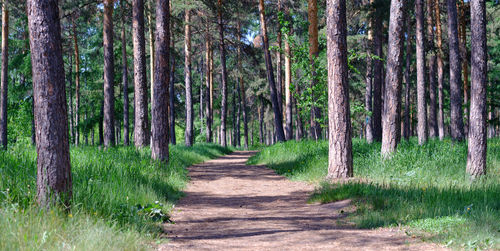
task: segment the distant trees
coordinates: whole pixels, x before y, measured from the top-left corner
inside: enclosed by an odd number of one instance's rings
[[[72,195],[72,184],[69,149],[68,126],[68,118],[64,78],[64,70],[62,52],[61,27],[60,25],[58,1],[54,0],[27,0],[27,7],[31,55],[34,98],[34,111],[36,131],[37,151],[37,203],[44,208],[49,208],[56,204],[61,204],[69,208]]]

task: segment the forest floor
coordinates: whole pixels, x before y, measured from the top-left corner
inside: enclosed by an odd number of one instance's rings
[[[305,182],[291,181],[263,166],[247,166],[246,162],[255,152],[243,152],[239,151],[223,157],[190,167],[189,172],[191,180],[185,191],[186,196],[179,201],[171,213],[174,224],[165,224],[164,229],[169,242],[158,247],[161,250],[227,250],[231,249],[264,250],[444,250],[444,248],[434,244],[421,242],[418,238],[414,238],[395,228],[359,229],[345,219],[349,212],[354,211],[349,199],[328,204],[308,203],[309,196],[314,192],[315,186]]]

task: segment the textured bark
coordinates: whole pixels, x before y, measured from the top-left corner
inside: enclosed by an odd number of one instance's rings
[[[43,1],[27,0],[27,7],[33,79],[34,107],[36,129],[37,149],[37,203],[44,208],[48,208],[58,203],[62,203],[68,209],[72,194],[72,182],[69,151],[67,105],[66,101],[64,69],[62,54],[62,45],[58,3],[56,0],[47,0]]]
[[[75,142],[74,140],[75,145],[79,145],[79,124],[80,118],[79,114],[80,98],[80,57],[79,53],[78,40],[76,30],[76,25],[73,17],[72,22],[73,40],[74,44],[75,62],[75,112],[74,110],[75,116]]]
[[[430,138],[436,138],[438,135],[437,112],[437,102],[436,69],[436,54],[434,44],[434,25],[433,10],[434,0],[426,0],[426,8],[427,10],[426,14],[427,30],[426,34],[427,36],[427,44],[426,48],[427,50],[428,72],[429,89],[428,120],[428,132]]]
[[[264,143],[264,139],[263,130],[264,132],[263,123],[264,118],[263,111],[263,105],[261,100],[261,104],[258,108],[259,126],[259,140],[260,144],[262,144]]]
[[[328,174],[327,178],[331,179],[353,177],[353,160],[351,134],[352,136],[350,116],[349,93],[347,51],[347,35],[346,12],[346,4],[345,0],[328,0],[326,13],[327,19],[327,47],[328,69],[328,106],[329,128],[329,157]]]
[[[68,77],[68,84],[69,104],[69,116],[70,136],[70,141],[74,138],[74,134],[73,107],[73,98],[72,91],[73,81],[72,77],[73,65],[73,55],[69,53],[69,73],[67,77]],[[103,119],[103,116],[101,116],[101,119]]]
[[[292,77],[291,64],[291,50],[290,45],[288,39],[288,34],[285,34],[285,43],[284,41],[285,47],[285,103],[286,113],[285,132],[286,140],[290,140],[293,138],[293,134],[292,129],[293,131],[292,120],[292,95],[290,90]]]
[[[241,55],[241,45],[240,43],[237,50],[238,56],[239,83],[239,87],[241,100],[241,108],[243,117],[244,135],[244,148],[247,149],[249,144],[248,139],[248,113],[246,101],[246,91],[243,76],[243,71]],[[238,30],[237,35],[237,40],[241,43],[241,23],[239,19],[237,25]],[[285,64],[286,66],[286,61]]]
[[[424,16],[424,0],[416,0],[415,3],[416,29],[416,46],[417,68],[417,122],[418,120],[417,129],[418,142],[420,146],[426,143],[428,139],[427,109],[426,101],[427,95],[427,91],[425,73],[426,73],[425,64],[425,57]]]
[[[2,5],[2,51],[1,80],[1,90],[0,98],[1,96],[0,109],[0,142],[1,146],[5,149],[7,148],[7,108],[8,86],[8,44],[9,22],[8,0],[3,0]]]
[[[461,79],[461,60],[459,50],[459,46],[457,24],[457,11],[456,0],[447,0],[448,18],[448,29],[449,49],[450,87],[450,102],[451,118],[450,122],[451,136],[453,140],[458,141],[464,140],[464,129],[462,108]]]
[[[171,36],[170,45],[171,54],[170,52],[171,62],[170,76],[169,85],[169,115],[170,117],[169,122],[169,126],[170,132],[169,137],[170,143],[174,145],[176,144],[175,121],[175,93],[174,95],[175,89],[175,53],[174,55],[175,49],[175,45],[173,25],[174,22],[170,22],[170,32]],[[172,1],[169,2],[170,8],[170,12],[172,12]]]
[[[185,141],[185,146],[192,146],[194,138],[194,127],[193,129],[194,116],[192,96],[192,83],[191,60],[191,16],[190,9],[186,9],[185,14],[185,47],[184,45],[185,59],[184,71],[185,77],[185,94],[186,102],[185,100],[186,110],[186,118]]]
[[[149,31],[149,36],[150,66],[150,102],[152,108],[154,101],[153,95],[154,97],[154,92],[155,64],[155,51],[154,53],[155,47],[155,39],[153,23],[154,22],[152,17],[153,9],[151,5],[152,0],[146,0],[148,5],[148,10],[149,8],[147,19],[148,17]]]
[[[372,82],[373,96],[373,111],[372,116],[373,136],[376,141],[381,141],[382,137],[382,110],[383,106],[382,99],[383,93],[382,91],[384,83],[384,74],[383,70],[384,64],[382,60],[376,59],[372,61],[373,69],[373,78]],[[373,25],[374,34],[373,41],[373,54],[379,58],[383,58],[383,43],[382,22],[382,18],[376,18]]]
[[[107,147],[113,146],[115,142],[114,103],[114,65],[113,42],[113,16],[114,0],[104,0],[104,24],[103,28],[104,54],[104,118],[103,122],[104,138],[104,146]]]
[[[369,6],[369,15],[368,13],[369,23],[368,35],[367,46],[367,54],[369,55],[366,59],[366,69],[365,82],[366,86],[365,93],[365,110],[367,114],[365,120],[365,138],[369,144],[373,143],[373,128],[372,115],[373,111],[372,100],[372,60],[370,51],[372,50],[373,39],[374,15],[374,6]],[[373,3],[373,0],[370,3],[370,5]]]
[[[471,78],[471,94],[470,117],[468,140],[467,172],[471,177],[475,178],[486,174],[487,137],[487,101],[487,48],[486,25],[486,9],[485,0],[471,0]]]
[[[440,7],[439,0],[435,0],[434,6],[434,10],[436,27],[436,36],[437,58],[437,73],[438,103],[437,122],[439,138],[441,140],[443,140],[445,135],[444,120],[444,95],[443,91],[444,71],[444,61],[443,63],[444,54],[442,46],[442,37],[441,20]]]
[[[395,151],[398,143],[398,134],[400,134],[400,126],[401,90],[403,49],[404,41],[403,37],[404,33],[403,29],[403,25],[405,18],[405,1],[401,0],[391,0],[389,31],[389,35],[387,59],[387,67],[384,103],[383,133],[382,140],[382,147],[381,151],[382,155],[387,157]]]
[[[207,24],[205,41],[205,45],[206,67],[206,96],[207,101],[206,110],[206,120],[207,142],[211,143],[213,140],[213,136],[212,127],[213,123],[212,116],[213,115],[212,110],[212,94],[211,90],[212,82],[212,68],[211,64],[212,50],[210,31],[208,23]]]
[[[134,143],[136,147],[145,147],[149,145],[148,114],[148,107],[146,67],[145,42],[144,5],[143,0],[132,0],[133,12],[133,18],[132,23],[133,39],[134,69]]]
[[[283,74],[282,69],[283,71],[282,48],[282,37],[281,26],[279,22],[278,20],[276,30],[276,41],[278,48],[278,50],[276,50],[276,74],[277,74],[276,78],[276,82],[277,86],[276,85],[278,100],[279,109],[283,115],[283,87],[282,89],[283,81]],[[280,12],[282,11],[282,0],[277,0],[277,11]]]
[[[168,161],[169,155],[169,143],[168,139],[169,129],[168,118],[169,96],[169,80],[170,68],[169,64],[170,56],[170,33],[170,21],[169,0],[156,0],[156,37],[154,81],[154,93],[152,105],[152,124],[151,128],[152,134],[151,153],[152,159]]]
[[[405,76],[404,76],[406,86],[405,87],[405,99],[404,116],[403,137],[407,140],[409,139],[411,134],[410,105],[411,100],[410,96],[411,80],[410,78],[411,74],[411,51],[412,46],[411,39],[411,32],[412,28],[411,21],[411,15],[407,15],[406,20],[407,37],[406,42],[406,61]]]
[[[317,12],[318,14],[317,0],[308,0],[308,16],[309,26],[308,30],[309,38],[309,53],[312,69],[312,74],[313,78],[311,82],[311,89],[315,86],[317,81],[315,79],[316,75],[316,71],[314,65],[319,53],[318,34],[318,19]],[[320,119],[321,116],[319,107],[315,106],[312,106],[311,111],[311,119],[310,124],[311,134],[313,139],[317,140],[321,138],[321,127],[317,119]],[[314,89],[311,93],[312,97],[312,100],[315,100],[314,95],[315,97]]]
[[[126,34],[125,27],[126,23],[125,16],[125,8],[124,1],[120,1],[122,9],[122,28],[121,32],[122,52],[122,74],[123,96],[123,141],[125,146],[128,146],[130,144],[129,120],[129,107],[128,86],[128,69],[126,45],[127,41],[126,40]]]
[[[468,133],[469,121],[469,101],[470,103],[469,96],[469,74],[467,54],[468,54],[466,45],[467,41],[466,36],[466,7],[463,0],[459,0],[459,4],[457,5],[458,11],[458,22],[459,22],[458,26],[459,46],[460,55],[461,59],[462,75],[463,81],[463,94],[464,112],[465,116],[464,121],[464,131],[465,137]]]
[[[225,147],[227,146],[226,135],[226,130],[227,108],[227,79],[226,56],[226,52],[224,36],[224,27],[222,13],[222,0],[218,0],[218,19],[219,35],[220,43],[219,41],[220,53],[220,57],[222,72],[222,88],[221,121],[221,145]]]
[[[269,49],[269,44],[267,34],[267,28],[265,20],[265,11],[264,0],[259,0],[259,8],[261,29],[261,33],[263,37],[263,43],[265,58],[266,63],[267,77],[269,84],[271,97],[271,101],[272,107],[274,114],[274,122],[277,136],[277,140],[282,142],[285,141],[285,138],[282,121],[283,121],[282,116],[281,110],[279,108],[278,98],[277,94],[272,65],[271,56]]]

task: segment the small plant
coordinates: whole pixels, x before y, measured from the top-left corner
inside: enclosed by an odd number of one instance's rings
[[[170,220],[170,216],[166,213],[163,210],[163,204],[158,201],[155,201],[155,202],[151,204],[151,203],[144,206],[140,204],[136,204],[137,212],[139,215],[143,215],[147,217],[156,222],[168,223],[172,223],[173,225],[173,221]]]

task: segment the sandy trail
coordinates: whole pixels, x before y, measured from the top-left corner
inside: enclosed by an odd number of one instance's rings
[[[186,196],[181,199],[172,213],[172,219],[176,224],[165,224],[165,231],[170,241],[166,244],[160,246],[158,250],[442,250],[437,245],[420,242],[400,232],[386,229],[364,230],[357,229],[338,223],[344,216],[339,212],[349,206],[349,200],[328,204],[307,204],[306,202],[314,187],[307,183],[291,181],[262,166],[246,166],[245,162],[256,152],[246,152],[236,152],[221,158],[197,165],[189,168],[191,181],[186,190]]]

